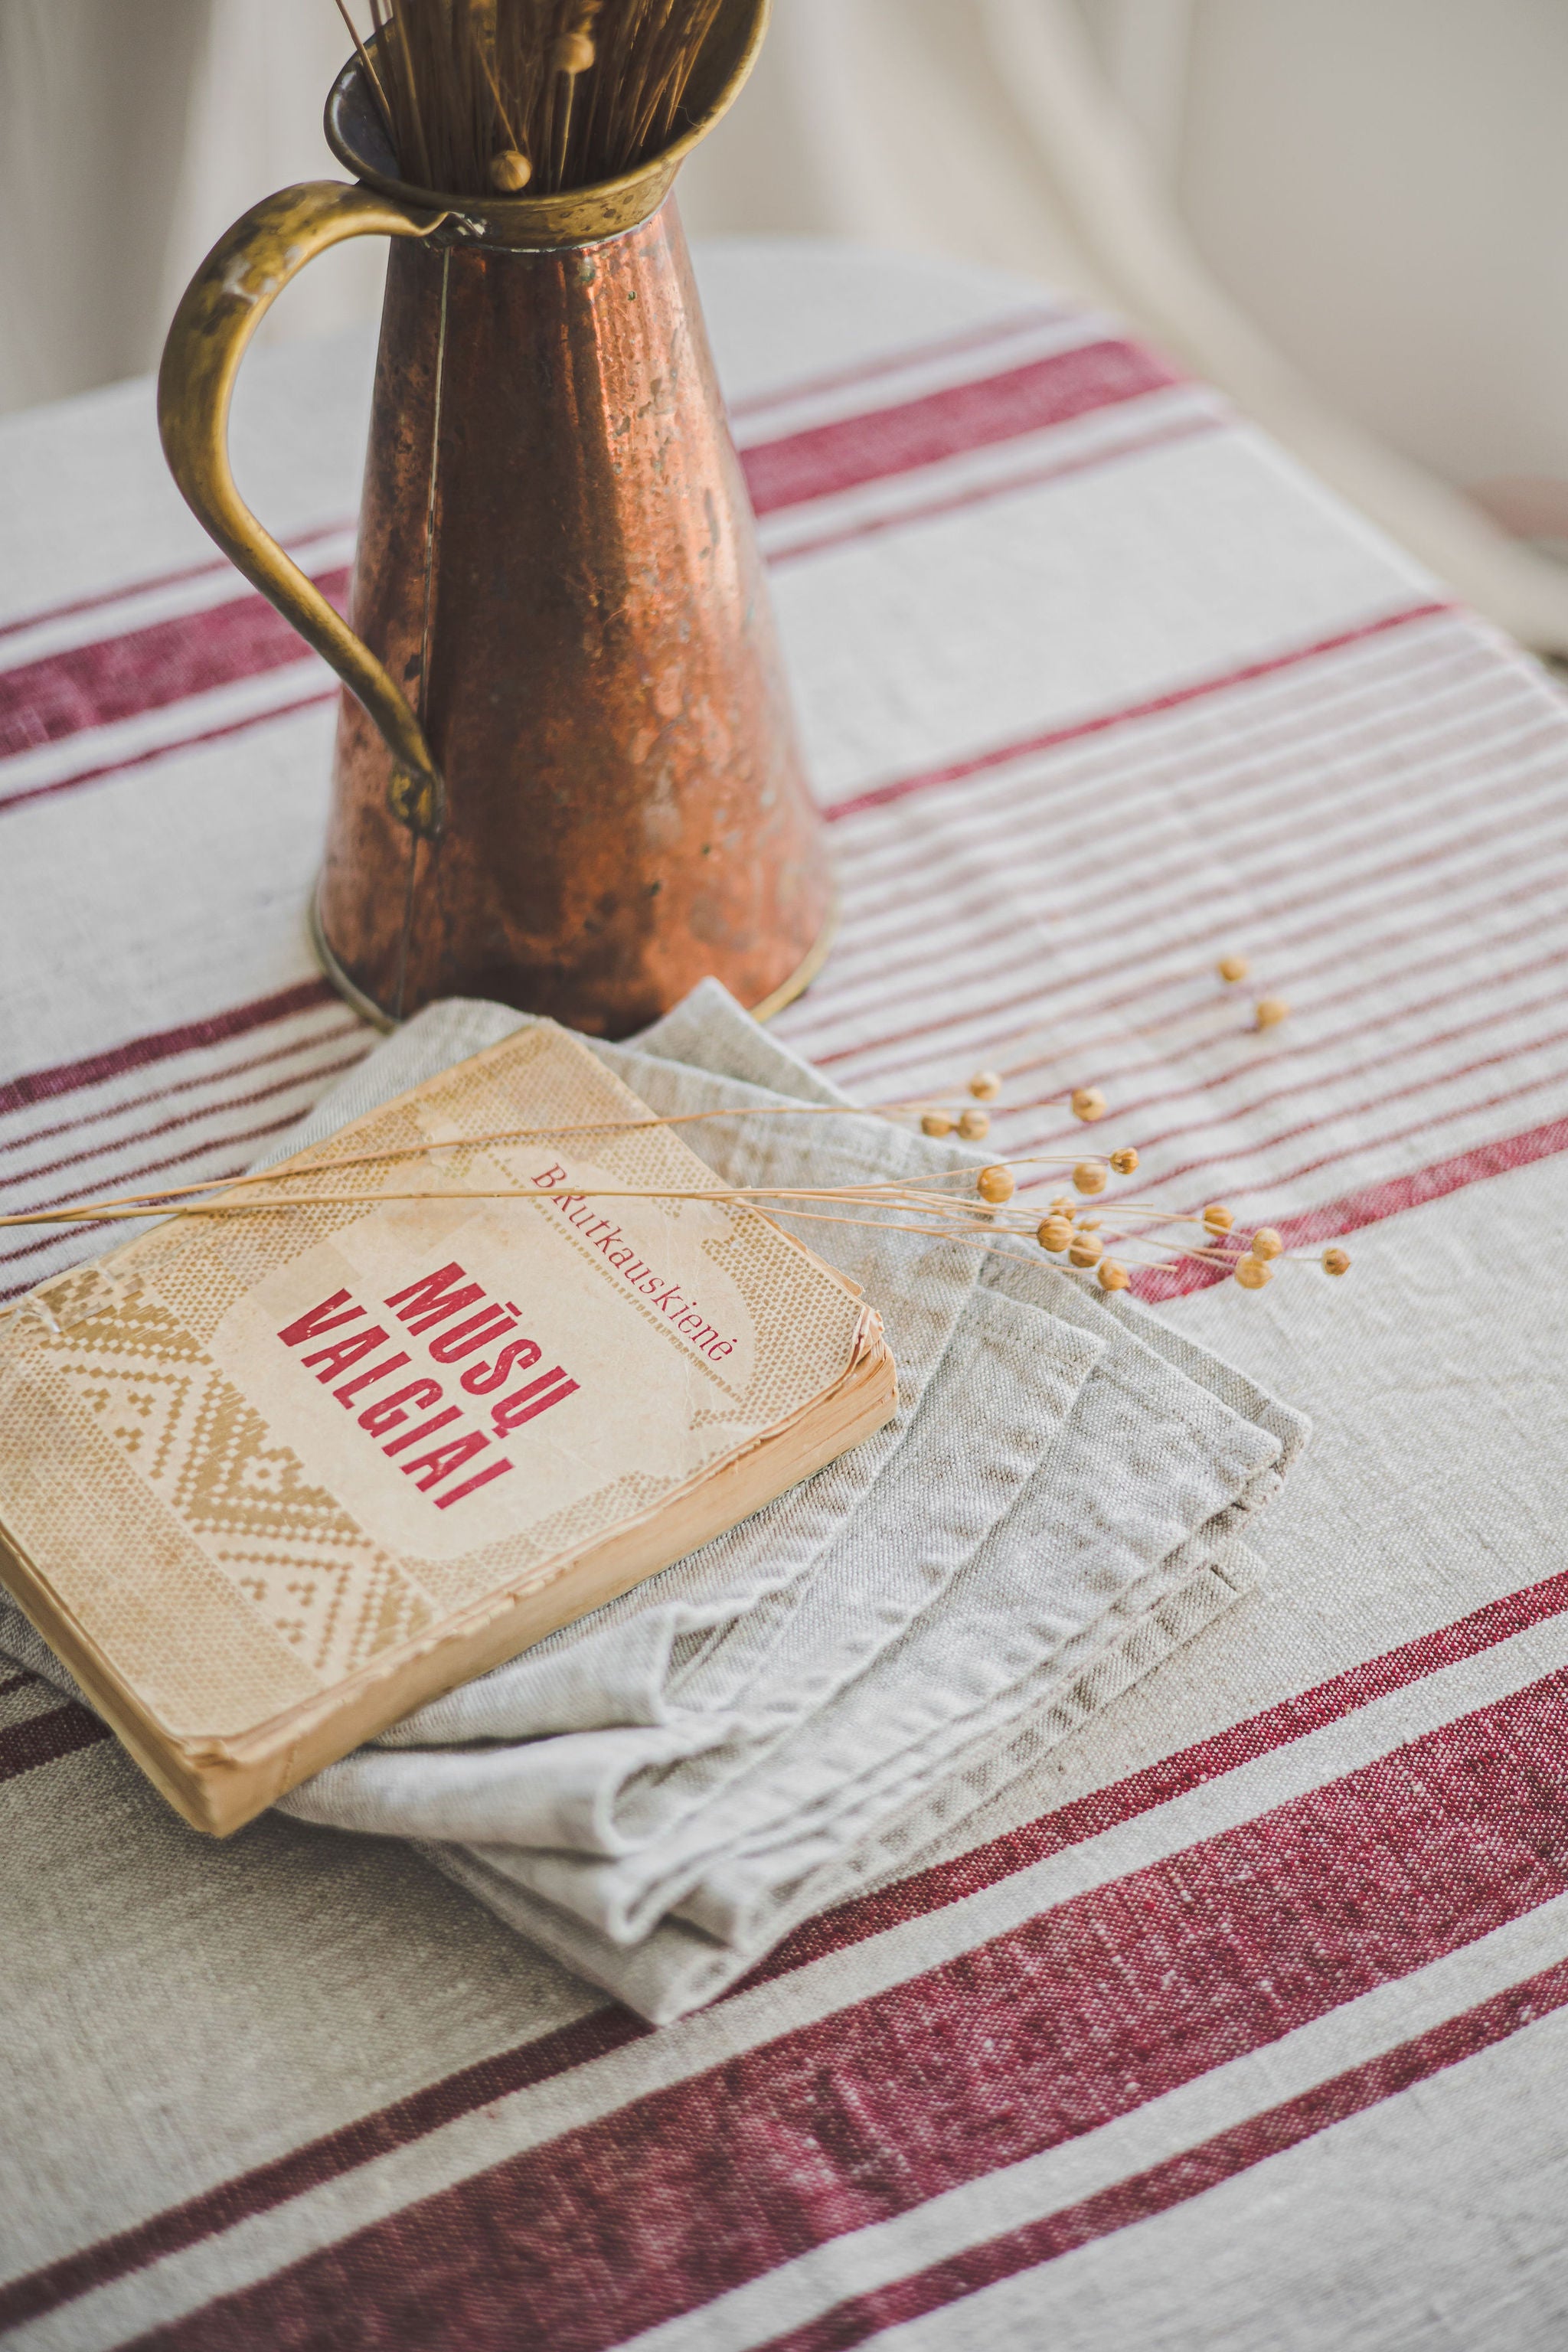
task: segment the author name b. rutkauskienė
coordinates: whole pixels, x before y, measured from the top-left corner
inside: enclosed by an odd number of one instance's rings
[[[497,1307],[454,1261],[420,1277],[382,1301],[410,1338],[425,1338],[428,1357],[444,1367],[479,1357],[458,1379],[468,1396],[496,1401],[478,1407],[445,1402],[442,1382],[425,1373],[365,1403],[371,1392],[412,1366],[413,1357],[393,1340],[395,1351],[359,1370],[392,1337],[379,1323],[363,1328],[368,1310],[342,1288],[279,1330],[278,1337],[290,1349],[325,1341],[299,1359],[370,1435],[401,1468],[443,1511],[514,1470],[514,1463],[492,1445],[580,1391],[560,1364],[535,1374],[542,1351],[535,1340],[518,1334],[522,1311],[510,1300]],[[600,1239],[600,1229],[618,1245],[624,1237],[605,1219],[596,1219],[586,1234],[634,1290],[658,1292],[658,1282],[629,1249],[612,1253]],[[653,1302],[668,1314],[673,1300],[680,1310],[676,1318],[705,1353],[715,1359],[732,1350],[671,1286]],[[585,1224],[586,1200],[555,1191],[552,1202],[574,1226]],[[567,1171],[553,1167],[533,1180],[540,1187],[563,1183]],[[484,1454],[492,1456],[456,1485],[447,1483]],[[497,1397],[518,1374],[532,1375]],[[450,1318],[473,1307],[479,1309],[455,1325]],[[491,1428],[473,1427],[470,1419],[487,1419]]]

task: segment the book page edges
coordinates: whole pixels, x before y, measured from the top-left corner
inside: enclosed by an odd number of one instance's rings
[[[149,1779],[191,1825],[208,1835],[229,1836],[293,1787],[429,1701],[491,1669],[685,1557],[874,1434],[898,1411],[897,1371],[878,1316],[868,1307],[858,1319],[849,1360],[837,1379],[780,1423],[584,1550],[541,1564],[523,1581],[443,1619],[436,1631],[376,1658],[351,1677],[235,1737],[176,1738],[163,1727],[54,1593],[47,1580],[0,1529],[0,1580]]]

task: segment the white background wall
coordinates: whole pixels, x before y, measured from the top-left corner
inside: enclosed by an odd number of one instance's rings
[[[1145,138],[1154,167],[1204,258],[1231,294],[1323,393],[1384,438],[1459,486],[1514,476],[1559,477],[1568,511],[1568,0],[1079,0],[1099,57]],[[832,169],[835,141],[853,139],[812,96],[811,0],[780,0],[780,30],[752,94],[690,169],[688,216],[708,226],[838,227],[862,200]],[[938,0],[935,14],[963,41],[967,0]],[[975,251],[984,238],[959,212],[947,244]]]
[[[1110,79],[1144,131],[1152,167],[1217,278],[1318,387],[1394,445],[1461,486],[1521,476],[1556,481],[1568,538],[1568,0],[1078,0]],[[169,310],[192,265],[237,211],[278,184],[332,170],[319,132],[320,101],[346,46],[330,0],[0,0],[0,406],[17,406],[153,366]],[[694,228],[805,229],[971,253],[1056,278],[1085,276],[1082,256],[1054,232],[1050,204],[1019,202],[1036,159],[981,52],[980,0],[778,0],[775,31],[752,89],[685,177],[685,209]],[[306,333],[374,307],[381,262],[370,250],[321,260],[279,308],[278,332]],[[876,82],[880,46],[896,47],[910,100],[901,124],[872,128],[863,95]]]
[[[1201,0],[1195,10],[1176,187],[1180,207],[1210,266],[1280,346],[1349,411],[1454,482],[1505,474],[1568,475],[1568,8],[1563,0]]]

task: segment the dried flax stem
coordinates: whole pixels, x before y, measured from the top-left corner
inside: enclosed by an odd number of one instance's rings
[[[335,4],[352,39],[362,74],[374,101],[389,142],[395,149],[396,138],[392,114],[378,74],[347,6],[347,0],[335,0]]]
[[[445,194],[546,193],[596,184],[637,167],[665,150],[683,127],[691,81],[719,16],[720,0],[368,0],[373,33],[367,44],[353,28],[346,0],[334,0],[350,26],[362,75],[384,109],[389,136],[403,177]]]
[[[158,1196],[131,1196],[0,1216],[0,1227],[93,1222],[111,1218],[142,1219],[156,1214],[165,1201],[174,1200],[170,1214],[236,1213],[300,1206],[374,1204],[392,1201],[464,1199],[512,1199],[531,1201],[606,1199],[727,1202],[744,1206],[758,1199],[797,1199],[847,1201],[895,1207],[912,1192],[906,1182],[849,1187],[616,1188],[594,1186],[423,1187],[306,1193],[292,1192],[279,1195],[239,1200]],[[285,1171],[271,1171],[206,1188],[229,1194],[265,1182]],[[933,1209],[940,1201],[954,1216],[978,1216],[981,1206],[940,1195],[927,1195]],[[303,1177],[331,1174],[334,1162],[289,1172]]]
[[[379,1166],[443,1151],[472,1150],[518,1141],[551,1141],[563,1135],[637,1132],[710,1118],[807,1115],[844,1116],[837,1107],[805,1105],[703,1112],[553,1128],[509,1129],[455,1139],[426,1139],[417,1143],[317,1161],[298,1167],[277,1167],[132,1193],[45,1212],[0,1217],[0,1224],[79,1221],[110,1213],[155,1214],[161,1207],[178,1205],[205,1195],[331,1174],[348,1169]],[[1063,1167],[1071,1163],[1055,1155],[1017,1160],[1011,1165]],[[963,1169],[933,1172],[931,1181],[969,1181],[972,1171]],[[902,1189],[906,1179],[887,1189]]]
[[[1131,1257],[1131,1264],[1156,1271],[1186,1261],[1232,1276],[1249,1292],[1270,1282],[1276,1259],[1310,1254],[1288,1250],[1275,1229],[1259,1225],[1244,1251],[1232,1211],[1215,1202],[1200,1212],[1178,1212],[1136,1199],[1107,1202],[1111,1231],[1101,1215],[1079,1221],[1079,1202],[1059,1195],[1041,1218],[1019,1198],[1015,1170],[1070,1168],[1075,1192],[1093,1201],[1104,1192],[1111,1174],[1132,1174],[1141,1156],[1131,1146],[1076,1160],[1059,1153],[1037,1153],[863,1185],[681,1188],[521,1185],[311,1192],[279,1188],[447,1152],[529,1143],[555,1144],[563,1137],[624,1136],[714,1119],[864,1116],[918,1118],[926,1135],[981,1140],[990,1123],[984,1109],[1003,1090],[999,1074],[984,1069],[967,1082],[968,1102],[956,1120],[948,1114],[953,1098],[927,1097],[866,1107],[788,1103],[502,1129],[415,1143],[65,1206],[0,1215],[0,1227],[103,1223],[155,1217],[266,1213],[300,1206],[371,1206],[400,1201],[693,1201],[992,1248],[1001,1240],[1035,1241],[1046,1253],[1095,1276],[1108,1293],[1127,1288],[1128,1271],[1106,1248],[1160,1240],[1151,1228],[1198,1227],[1195,1243],[1167,1234],[1173,1255]],[[1076,1116],[1092,1124],[1106,1114],[1106,1098],[1099,1087],[1081,1087],[1068,1097]],[[640,22],[668,25],[674,0],[622,0]],[[1349,1271],[1349,1253],[1331,1244],[1319,1260],[1331,1276]],[[595,0],[576,0],[575,41],[585,42]],[[495,109],[501,103],[490,61],[481,57],[482,79]],[[1227,957],[1219,969],[1226,982],[1246,978],[1244,960]],[[370,0],[380,26],[384,8],[411,5],[411,0]],[[505,8],[509,0],[469,0],[470,12]],[[560,7],[563,0],[526,0],[532,7]],[[974,1187],[961,1196],[948,1187]]]

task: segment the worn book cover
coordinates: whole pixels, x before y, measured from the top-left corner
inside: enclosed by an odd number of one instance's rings
[[[0,1319],[0,1577],[163,1792],[198,1827],[222,1834],[387,1724],[680,1558],[872,1433],[895,1410],[895,1375],[878,1317],[856,1288],[762,1213],[721,1201],[621,1195],[712,1192],[720,1181],[674,1129],[625,1125],[651,1115],[579,1039],[546,1022],[455,1067],[272,1171],[265,1197],[300,1196],[289,1207],[172,1218],[96,1263],[41,1286]]]

